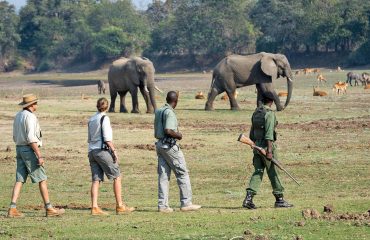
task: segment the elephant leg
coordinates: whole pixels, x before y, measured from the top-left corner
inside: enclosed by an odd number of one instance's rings
[[[214,87],[213,86],[208,94],[207,103],[206,101],[205,109],[206,111],[210,111],[214,110],[213,105],[213,101],[214,103],[215,98],[219,93],[218,89],[217,89]]]
[[[144,89],[144,87],[139,87],[141,93],[145,101],[147,109],[146,113],[153,113],[154,111],[152,103],[150,100],[150,98],[148,92],[147,93]]]
[[[226,91],[227,95],[228,95],[231,108],[231,110],[240,110],[240,107],[239,107],[234,95],[234,94],[236,90],[235,88],[233,91]]]
[[[117,96],[117,92],[115,91],[111,91],[111,101],[109,109],[109,112],[115,112],[115,101]]]
[[[123,91],[125,92],[119,92],[120,96],[120,112],[126,113],[128,112],[125,104],[125,99],[127,92],[128,91]]]
[[[130,93],[132,97],[132,109],[131,113],[140,113],[139,109],[138,98],[138,91],[136,86],[135,88],[131,89]]]

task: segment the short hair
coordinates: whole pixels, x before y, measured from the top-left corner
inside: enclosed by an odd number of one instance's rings
[[[169,91],[167,94],[167,95],[166,99],[167,103],[172,103],[178,100],[178,96],[176,92],[174,91]]]
[[[263,96],[262,100],[263,104],[268,104],[266,103],[274,102],[274,99],[269,96],[265,96],[267,95]]]
[[[108,108],[108,101],[107,99],[103,97],[104,98],[99,98],[97,101],[97,106],[96,104],[97,109],[99,112],[103,112],[107,110]]]

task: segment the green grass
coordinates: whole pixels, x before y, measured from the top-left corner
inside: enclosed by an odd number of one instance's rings
[[[153,115],[109,113],[113,128],[115,145],[119,151],[121,170],[123,174],[123,196],[128,205],[137,207],[137,211],[128,215],[114,216],[114,201],[111,182],[105,182],[100,188],[99,203],[112,215],[105,217],[93,217],[89,216],[90,196],[90,172],[87,156],[87,120],[95,111],[95,105],[98,97],[96,85],[76,86],[68,87],[54,83],[47,85],[35,85],[31,80],[81,80],[104,79],[104,73],[29,75],[10,78],[0,77],[0,104],[2,143],[0,149],[0,239],[167,239],[229,239],[243,235],[246,230],[253,232],[253,239],[292,239],[298,235],[305,239],[370,239],[370,220],[357,223],[353,220],[305,220],[300,212],[307,208],[314,208],[322,212],[324,204],[332,204],[335,209],[334,214],[351,213],[363,213],[370,209],[369,149],[370,145],[370,92],[360,87],[350,87],[347,95],[335,96],[330,89],[334,82],[345,79],[345,73],[327,72],[323,73],[329,83],[320,88],[330,94],[326,97],[312,97],[312,86],[317,84],[314,76],[298,76],[295,80],[292,100],[287,109],[277,113],[279,159],[303,186],[298,186],[282,172],[281,176],[286,192],[286,199],[296,206],[290,209],[274,209],[270,185],[266,176],[255,199],[258,209],[252,212],[241,208],[247,182],[253,170],[251,149],[235,140],[241,132],[248,133],[251,115],[255,107],[255,95],[253,86],[239,89],[238,101],[242,110],[237,112],[229,111],[228,102],[217,100],[215,104],[216,111],[210,112],[203,111],[205,101],[193,99],[197,91],[207,92],[210,81],[210,74],[161,74],[157,85],[165,91],[180,90],[180,100],[176,111],[184,138],[181,143],[190,172],[193,191],[193,202],[203,206],[200,212],[184,213],[179,211],[179,195],[174,175],[171,180],[170,203],[176,210],[173,214],[157,214],[157,164],[155,151],[143,148],[154,143],[153,130]],[[35,92],[41,98],[37,114],[42,128],[44,145],[42,149],[46,162],[50,195],[53,204],[67,207],[65,215],[59,218],[45,218],[37,185],[28,183],[24,185],[17,207],[27,215],[22,219],[5,218],[15,177],[15,147],[12,141],[12,124],[22,92]],[[279,79],[275,84],[279,91],[285,90],[286,80]],[[145,113],[143,98],[139,97],[141,109]],[[90,96],[89,100],[81,100],[81,93]],[[158,101],[158,106],[164,103],[163,93]],[[131,103],[129,96],[126,100],[130,111]],[[304,226],[297,226],[298,221],[305,221]],[[4,151],[8,145],[12,148],[11,152]]]

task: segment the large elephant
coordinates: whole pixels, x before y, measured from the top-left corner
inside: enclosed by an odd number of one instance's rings
[[[125,95],[130,92],[132,99],[132,113],[139,113],[138,94],[138,87],[145,100],[147,107],[147,113],[153,113],[157,108],[155,98],[155,89],[157,89],[154,83],[154,77],[155,69],[152,62],[149,59],[140,57],[134,57],[132,58],[120,58],[112,63],[109,69],[108,78],[111,100],[109,111],[114,113],[115,109],[115,101],[118,93],[120,96],[120,112],[127,112],[127,109],[125,105]]]
[[[232,111],[240,109],[234,95],[236,88],[238,88],[255,84],[257,89],[257,106],[261,106],[263,95],[273,99],[277,110],[280,111],[284,109],[289,103],[292,95],[293,84],[292,79],[292,72],[288,61],[285,55],[261,52],[261,53],[243,56],[239,55],[231,55],[223,59],[217,64],[213,72],[212,82],[205,107],[205,110],[213,110],[213,103],[216,96],[225,91],[228,95]],[[288,95],[284,106],[280,103],[280,99],[273,88],[273,81],[281,76],[287,78]]]

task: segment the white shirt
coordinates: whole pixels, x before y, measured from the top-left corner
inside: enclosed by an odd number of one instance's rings
[[[41,133],[41,131],[38,120],[35,114],[27,110],[22,110],[16,114],[13,124],[13,139],[16,145],[28,145],[31,143],[37,143],[38,146],[42,146]]]
[[[89,152],[96,149],[101,149],[102,145],[101,129],[100,122],[102,116],[105,115],[105,117],[103,121],[103,132],[104,140],[105,142],[114,140],[113,139],[113,135],[109,117],[107,116],[105,112],[98,112],[90,118],[88,124],[88,150]]]

